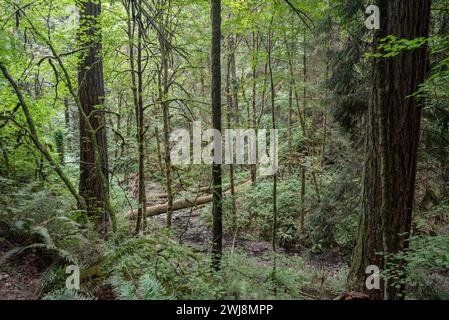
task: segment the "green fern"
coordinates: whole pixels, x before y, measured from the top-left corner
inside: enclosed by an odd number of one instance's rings
[[[139,280],[139,284],[137,290],[138,296],[144,298],[141,300],[174,300],[174,296],[164,296],[164,290],[163,286],[159,282],[149,275],[143,275]]]
[[[49,293],[43,296],[42,300],[95,300],[91,297],[87,296],[80,292],[76,290],[68,289],[60,289],[62,290],[57,290]]]
[[[23,254],[26,250],[39,249],[45,251],[52,252],[65,261],[72,264],[77,265],[79,264],[78,258],[73,255],[69,252],[61,248],[44,243],[36,243],[26,246],[18,247],[10,250],[3,255],[0,259],[0,264],[4,264],[8,260],[16,256]]]
[[[170,295],[169,296],[165,294],[165,291],[162,285],[150,275],[144,275],[138,280],[137,285],[138,286],[134,285],[132,281],[128,281],[116,274],[111,277],[109,281],[113,289],[114,293],[119,300],[174,300],[174,297]]]

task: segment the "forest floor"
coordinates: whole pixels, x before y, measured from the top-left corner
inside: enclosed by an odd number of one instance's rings
[[[212,234],[210,226],[200,217],[201,208],[179,210],[173,213],[173,224],[174,234],[177,241],[198,251],[206,254],[210,251],[211,245]],[[314,270],[323,270],[331,277],[337,277],[340,273],[341,269],[349,266],[349,260],[341,255],[338,249],[330,249],[318,254],[314,254],[311,249],[301,246],[299,244],[287,249],[278,246],[276,251],[280,254],[289,257],[298,257],[302,258],[307,268]],[[236,233],[224,233],[223,238],[223,251],[230,251],[239,250],[251,256],[256,258],[257,263],[261,266],[268,266],[272,264],[272,261],[268,254],[272,251],[272,245],[271,241],[256,240],[247,240],[243,231],[238,229]],[[147,183],[147,197],[149,206],[158,205],[166,202],[156,196],[164,193],[161,187],[154,183]],[[166,219],[166,215],[164,214],[151,219],[157,220],[156,224],[163,229]]]
[[[0,299],[5,300],[32,300],[39,298],[41,291],[41,280],[44,270],[42,263],[42,257],[34,251],[28,251],[22,255],[8,261],[8,263],[0,264]],[[12,248],[2,245],[0,248],[0,257]]]
[[[42,288],[42,278],[46,268],[42,264],[42,258],[37,252],[29,251],[18,257],[10,260],[7,264],[0,265],[0,299],[9,300],[30,300],[39,299]],[[175,213],[173,225],[176,237],[183,244],[193,248],[197,251],[207,253],[210,247],[211,232],[208,227],[202,222],[197,214],[192,215],[182,211]],[[287,256],[299,256],[304,259],[305,265],[313,269],[317,269],[326,270],[327,275],[331,277],[337,277],[340,269],[346,264],[339,255],[337,251],[328,251],[318,255],[311,253],[309,249],[302,249],[295,248],[287,250],[279,247],[278,252]],[[224,234],[223,245],[225,251],[240,250],[251,256],[255,257],[257,262],[261,266],[269,266],[272,262],[267,254],[272,250],[271,243],[272,242],[240,239],[234,235]],[[0,247],[0,256],[12,248]],[[158,216],[161,227],[165,220],[165,216]],[[110,294],[107,298],[103,297],[98,297],[101,299],[108,299],[113,298]]]
[[[173,225],[176,236],[181,243],[192,247],[199,251],[206,252],[210,249],[210,241],[212,234],[210,227],[205,224],[200,218],[200,207],[193,209],[186,209],[177,211],[173,213]],[[272,250],[272,245],[270,241],[247,240],[240,237],[242,231],[237,229],[237,234],[224,233],[223,238],[223,248],[226,250],[240,249],[253,256],[259,256]],[[276,252],[292,256],[299,255],[312,264],[331,266],[340,266],[345,263],[342,258],[336,250],[332,250],[319,254],[312,254],[310,249],[302,247],[298,245],[290,249],[278,248]],[[146,195],[148,207],[166,203],[165,199],[161,199],[159,195],[164,193],[164,189],[154,182],[146,182]],[[137,199],[137,176],[132,181],[130,188]],[[166,215],[164,214],[156,217],[161,226],[166,222]]]

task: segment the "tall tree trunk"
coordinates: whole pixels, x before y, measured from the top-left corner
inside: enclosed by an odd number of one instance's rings
[[[79,100],[83,111],[87,118],[80,116],[80,180],[79,184],[80,194],[87,201],[88,216],[94,218],[100,225],[102,232],[106,232],[110,221],[111,212],[109,212],[108,185],[109,176],[108,163],[107,140],[105,122],[105,114],[102,110],[105,96],[103,73],[103,63],[101,55],[101,34],[98,20],[101,14],[101,2],[78,0],[78,4],[80,12],[80,22],[79,37],[80,47],[85,48],[80,56],[78,71]],[[93,131],[95,132],[95,139],[92,139]],[[97,169],[101,166],[101,172]]]
[[[170,132],[171,128],[170,119],[170,103],[166,101],[168,97],[170,87],[169,80],[169,64],[170,46],[168,42],[170,41],[170,33],[166,31],[169,23],[169,16],[170,5],[164,2],[162,5],[162,9],[163,14],[161,15],[163,30],[160,31],[159,36],[161,72],[159,84],[159,100],[161,103],[163,118],[163,125],[164,133],[163,131],[164,145],[165,174],[167,197],[167,208],[166,225],[170,228],[172,224],[173,208],[173,200],[174,200],[172,183],[172,169],[170,141]]]
[[[252,58],[252,102],[251,100],[252,106],[252,126],[255,131],[257,136],[257,111],[257,71],[258,61],[257,56],[259,52],[259,38],[258,33],[253,31],[252,36],[252,47],[253,53],[256,57]],[[253,164],[251,167],[251,180],[254,187],[257,181],[257,164]]]
[[[295,89],[295,97],[297,101],[297,105],[301,126],[304,138],[308,141],[312,141],[312,135],[307,129],[305,121],[306,117],[307,102],[308,96],[307,84],[308,78],[308,70],[307,65],[308,61],[307,56],[307,31],[308,30],[304,29],[303,38],[303,48],[304,52],[303,57],[303,81],[304,79],[303,87],[303,107],[301,112],[299,105],[299,96]],[[321,202],[320,188],[316,174],[315,170],[312,168],[311,172],[312,180],[315,190],[317,202]],[[308,156],[313,155],[313,146],[307,145],[307,152]],[[303,170],[302,177],[305,180],[305,170]],[[306,169],[303,165],[302,169]]]
[[[414,198],[418,146],[419,148],[422,102],[413,96],[427,75],[428,55],[427,46],[417,49],[403,51],[393,58],[376,58],[374,65],[374,84],[367,125],[366,156],[361,218],[356,246],[353,253],[353,264],[349,279],[355,289],[370,294],[372,298],[403,299],[405,295],[404,286],[398,283],[384,282],[384,291],[367,291],[365,284],[366,277],[365,270],[368,265],[376,265],[381,269],[386,267],[393,260],[375,254],[381,251],[390,255],[406,250],[409,245],[408,240],[410,236]],[[431,0],[378,0],[377,4],[381,12],[381,28],[375,35],[375,47],[378,47],[380,40],[390,35],[403,39],[414,39],[418,37],[428,37]],[[395,269],[398,276],[402,272],[404,266],[402,261],[396,261]]]
[[[236,48],[236,35],[230,35],[229,38],[229,49],[228,47],[229,52],[230,84],[230,91],[232,102],[232,113],[235,126],[240,126],[240,112],[239,108],[238,83],[237,77],[236,54],[235,55]]]
[[[232,90],[231,85],[231,81],[234,76],[235,72],[235,60],[234,47],[234,43],[230,35],[228,43],[228,58],[226,72],[226,86],[227,108],[226,116],[227,118],[227,128],[232,130],[232,119],[236,121],[237,117],[232,118],[233,112],[233,110],[237,110],[236,105],[237,101],[234,96],[235,94]],[[231,192],[231,209],[232,229],[236,231],[236,219],[237,214],[235,194],[235,168],[234,164],[230,164],[229,168]],[[227,136],[226,139],[233,139],[233,136]]]
[[[307,78],[307,68],[306,43],[306,30],[304,30],[304,37],[303,48],[304,52],[303,59],[303,76],[304,78],[303,105],[302,111],[300,105],[300,99],[296,85],[294,70],[294,64],[293,60],[294,50],[293,46],[289,43],[287,38],[285,38],[286,49],[287,51],[289,75],[289,99],[288,122],[288,147],[291,154],[292,150],[292,134],[291,132],[293,124],[293,97],[295,100],[302,133],[304,141],[308,139],[308,136],[305,121],[305,112],[307,100],[307,89],[305,85]],[[305,196],[305,166],[301,165],[299,167],[300,189],[299,195],[300,205],[299,213],[300,217],[300,229],[302,233],[304,230],[305,206],[304,200]],[[305,156],[305,154],[299,156]]]
[[[213,128],[221,132],[222,128],[221,119],[222,121],[221,104],[221,20],[221,0],[211,0],[211,12],[212,32],[211,47],[212,45],[211,56],[211,71],[212,79],[211,92],[212,108]],[[223,196],[222,185],[222,172],[221,163],[214,163],[212,168],[213,184],[213,210],[212,208],[213,223],[212,238],[213,236],[212,253],[212,268],[217,271],[220,270],[222,251],[222,200]],[[217,150],[217,146],[222,144],[216,142],[216,148],[215,152],[222,152]]]
[[[138,148],[138,162],[139,166],[138,173],[138,213],[135,232],[138,234],[142,228],[142,222],[145,227],[146,221],[146,197],[145,170],[144,129],[143,84],[142,53],[143,50],[142,45],[143,30],[142,32],[142,19],[141,4],[139,0],[138,6],[133,2],[128,2],[126,10],[128,11],[128,33],[129,59],[131,78],[131,82],[135,112],[137,129],[136,133]],[[135,33],[137,27],[137,44],[134,43]],[[135,46],[137,46],[137,57],[135,57]]]
[[[288,163],[288,167],[289,175],[291,172],[291,164],[293,152],[292,147],[292,132],[293,110],[293,98],[294,82],[293,78],[294,74],[292,56],[291,58],[292,52],[292,46],[289,42],[285,34],[284,38],[288,59],[288,67],[289,75],[288,73],[289,78],[288,83],[288,110],[287,133],[287,140],[288,152],[290,156]]]
[[[277,172],[274,172],[273,177],[272,200],[272,216],[273,220],[272,225],[272,249],[274,254],[273,259],[272,282],[273,280],[274,293],[276,296],[277,292],[276,280],[277,260],[276,254],[277,240],[278,217],[277,202]],[[275,106],[276,93],[273,75],[273,63],[272,59],[273,47],[273,32],[274,15],[271,20],[268,37],[268,45],[267,49],[268,59],[268,63],[269,77],[271,93],[271,106],[272,128],[274,130],[276,130],[276,104]],[[276,155],[275,151],[272,156]]]

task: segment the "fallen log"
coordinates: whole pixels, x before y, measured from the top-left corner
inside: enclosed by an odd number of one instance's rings
[[[193,200],[186,199],[173,202],[173,211],[176,211],[196,206],[200,206],[212,202],[213,198],[213,195],[206,195],[208,196],[203,196]],[[147,217],[157,216],[163,214],[167,212],[167,203],[146,208],[147,209]],[[136,216],[138,211],[133,209],[131,216]]]
[[[147,193],[147,198],[152,199],[167,199],[168,197],[169,196],[165,193],[149,193],[148,195]],[[201,194],[204,194],[212,192],[210,186],[206,186],[208,187],[202,187],[200,188],[196,191],[190,191],[193,192],[197,192]]]
[[[165,193],[148,193],[147,196],[147,198],[152,199],[165,199],[167,198],[167,194]]]
[[[196,207],[204,205],[213,201],[213,193],[208,195],[201,196],[194,199],[187,199],[175,201],[173,203],[173,211],[176,211],[193,207]],[[146,212],[148,217],[152,217],[167,213],[167,203],[163,204],[157,205],[151,207],[147,207]],[[134,210],[129,213],[132,219],[137,216],[139,210]],[[238,186],[234,189],[237,190],[251,183],[251,181],[248,181]],[[223,193],[224,196],[231,194],[231,189]]]

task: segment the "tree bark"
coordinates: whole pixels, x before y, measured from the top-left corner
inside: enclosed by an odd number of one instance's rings
[[[257,115],[257,69],[258,61],[257,56],[259,52],[259,38],[258,33],[252,31],[252,47],[253,53],[256,57],[252,59],[252,117],[252,126],[256,133],[256,135],[258,134]],[[251,179],[254,187],[257,182],[257,164],[253,164],[251,167]]]
[[[221,119],[222,121],[221,106],[221,20],[221,0],[211,0],[211,12],[212,32],[211,47],[212,45],[211,56],[211,71],[212,79],[211,92],[212,108],[213,128],[221,132],[222,128]],[[223,197],[222,190],[222,172],[221,163],[214,163],[212,168],[213,184],[213,205],[212,214],[213,218],[212,243],[212,268],[216,271],[220,270],[222,251],[222,238],[223,234],[222,225],[222,201]],[[217,144],[214,152],[221,152],[221,150],[217,150]]]
[[[168,27],[168,16],[170,8],[170,4],[163,3],[163,7],[161,10],[161,24],[165,27],[159,31],[160,61],[161,73],[159,81],[159,100],[161,104],[163,119],[164,156],[165,166],[165,178],[167,195],[168,199],[167,206],[166,226],[170,228],[172,224],[173,209],[172,208],[173,204],[172,171],[170,140],[171,121],[170,120],[170,103],[166,101],[170,90],[169,77],[169,63],[170,47],[168,43],[170,40],[170,33],[166,31]]]
[[[353,288],[368,294],[375,299],[403,299],[405,295],[405,287],[385,280],[382,291],[378,290],[368,291],[365,286],[366,275],[365,270],[368,265],[376,265],[381,269],[394,262],[390,259],[375,253],[382,252],[390,255],[406,250],[409,245],[408,240],[411,235],[411,227],[414,199],[418,146],[419,148],[422,102],[413,95],[424,81],[427,73],[428,59],[428,50],[426,45],[421,48],[401,51],[396,57],[383,57],[374,59],[373,88],[367,126],[365,171],[363,182],[362,211],[356,246],[353,253],[353,263],[349,279]],[[378,47],[380,40],[389,35],[411,40],[420,37],[428,37],[431,0],[378,0],[377,4],[381,11],[381,28],[375,34],[375,47]],[[395,271],[398,276],[404,266],[402,261],[396,262]]]
[[[145,166],[144,133],[145,129],[144,124],[143,87],[142,52],[143,51],[142,44],[142,16],[140,2],[138,6],[133,2],[128,2],[127,10],[128,12],[128,33],[129,59],[131,78],[131,82],[135,112],[137,129],[136,133],[138,148],[138,162],[139,166],[138,173],[138,213],[135,232],[138,234],[142,228],[142,220],[145,227],[146,219],[146,199]],[[137,29],[137,57],[135,57],[135,48],[136,44],[134,42],[136,27]]]
[[[101,34],[98,20],[101,14],[101,2],[80,0],[78,3],[80,14],[79,46],[86,49],[81,52],[78,68],[78,90],[79,100],[83,111],[87,118],[80,117],[80,180],[79,184],[80,194],[86,200],[88,216],[94,219],[100,227],[105,228],[109,224],[110,214],[107,209],[108,195],[108,178],[109,174],[108,165],[107,140],[105,122],[105,115],[102,111],[105,93],[104,89],[103,68],[101,53]],[[100,163],[103,178],[95,168]],[[94,133],[96,137],[95,141],[91,138]]]
[[[227,128],[232,130],[232,118],[233,110],[236,110],[236,106],[235,104],[237,100],[234,97],[234,93],[232,92],[231,83],[232,77],[234,77],[235,71],[235,56],[234,51],[233,40],[231,40],[232,36],[230,36],[228,43],[228,57],[226,73],[226,86],[227,108],[226,114]],[[230,164],[229,167],[230,180],[231,190],[231,212],[232,226],[233,230],[236,230],[236,219],[237,213],[235,195],[235,168],[234,164]],[[232,139],[232,137],[227,137],[227,139]],[[238,119],[235,116],[234,119]]]

